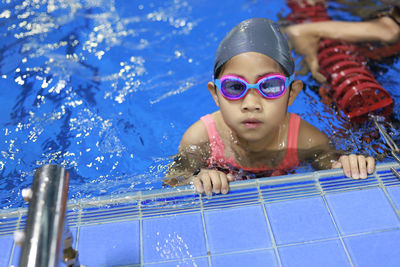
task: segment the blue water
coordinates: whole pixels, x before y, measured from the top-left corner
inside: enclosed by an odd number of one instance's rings
[[[51,163],[61,164],[71,172],[70,199],[91,198],[103,195],[112,195],[139,190],[148,190],[161,187],[161,180],[167,165],[176,151],[181,137],[185,130],[201,116],[217,110],[206,88],[207,82],[211,79],[214,56],[218,43],[227,32],[240,21],[252,17],[266,17],[276,20],[279,14],[287,14],[289,10],[283,1],[241,0],[205,1],[161,0],[150,1],[98,0],[69,0],[14,1],[2,0],[0,6],[0,152],[0,209],[7,209],[23,206],[20,190],[31,185],[34,170],[44,164]],[[308,77],[302,77],[308,86],[290,110],[298,113],[305,119],[333,137],[334,141],[350,150],[368,151],[369,145],[358,141],[371,125],[356,130],[331,107],[323,105],[319,100],[319,96],[311,89],[317,85]],[[389,66],[383,65],[382,75],[378,80],[398,100],[399,64],[395,62]],[[400,107],[396,104],[396,115]],[[378,150],[382,146],[377,142]]]

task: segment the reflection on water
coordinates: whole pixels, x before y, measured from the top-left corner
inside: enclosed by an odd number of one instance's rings
[[[159,120],[157,110],[154,117],[147,115],[144,109],[152,110],[151,101],[178,89],[171,78],[174,74],[173,67],[186,52],[177,44],[174,51],[159,49],[174,38],[189,35],[196,23],[189,18],[191,8],[186,1],[175,1],[155,3],[144,1],[127,6],[121,1],[35,1],[16,3],[12,1],[2,1],[0,20],[2,36],[0,44],[2,99],[6,102],[3,114],[10,114],[2,119],[2,134],[0,168],[2,179],[0,189],[11,190],[12,199],[1,193],[1,207],[11,207],[16,202],[15,198],[21,187],[29,185],[34,169],[43,164],[50,163],[60,164],[73,171],[72,190],[74,197],[90,197],[105,193],[114,188],[119,192],[130,189],[141,183],[143,187],[153,187],[168,158],[167,154],[154,151],[162,138],[148,133],[152,130],[148,122],[152,119],[155,126]],[[178,92],[183,92],[196,84],[187,79],[188,85]],[[169,66],[162,66],[158,72],[152,71],[167,61]],[[160,90],[155,94],[146,94],[148,90]],[[154,143],[152,156],[147,150],[151,150]],[[169,136],[164,134],[163,139],[168,140]],[[172,122],[165,128],[174,127]],[[139,91],[144,93],[136,96]]]
[[[284,1],[277,0],[269,1],[268,7],[262,0],[187,1],[181,0],[128,1],[118,0],[31,0],[19,1],[1,0],[0,11],[0,124],[0,208],[4,209],[22,206],[20,190],[31,184],[34,169],[44,164],[55,163],[65,166],[72,174],[70,193],[72,198],[91,198],[107,194],[115,195],[136,190],[161,188],[161,179],[172,154],[176,152],[181,136],[186,128],[201,116],[216,109],[205,85],[210,80],[213,60],[218,42],[226,32],[240,21],[250,17],[266,17],[277,19],[278,10],[287,11]],[[385,148],[380,138],[365,139],[366,133],[370,134],[371,124],[356,128],[331,106],[322,103],[316,90],[317,86],[307,75],[304,79],[308,87],[299,96],[291,110],[330,135],[341,148],[371,153],[371,146],[384,155]],[[395,99],[399,99],[397,88],[398,63],[394,62],[391,68],[386,67],[385,78],[379,80]],[[393,139],[398,138],[398,131],[392,130]],[[226,6],[231,8],[227,18]],[[399,115],[397,103],[395,109]]]

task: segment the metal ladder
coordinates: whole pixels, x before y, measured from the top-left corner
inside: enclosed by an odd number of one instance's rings
[[[19,263],[19,267],[49,267],[62,266],[75,267],[80,266],[78,256],[78,252],[72,248],[73,241],[72,234],[66,221],[67,200],[68,196],[69,174],[64,168],[56,165],[46,165],[36,170],[33,183],[33,187],[22,191],[22,195],[26,201],[29,201],[28,214],[24,231],[16,231],[14,237],[16,243],[22,246],[22,250]]]

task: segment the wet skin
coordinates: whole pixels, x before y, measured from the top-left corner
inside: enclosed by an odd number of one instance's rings
[[[225,145],[225,154],[226,158],[233,157],[240,165],[248,167],[278,166],[286,154],[286,150],[289,118],[287,107],[292,104],[303,86],[302,81],[294,81],[284,95],[276,99],[265,99],[257,93],[256,89],[251,89],[241,100],[229,100],[224,98],[216,88],[213,82],[209,82],[207,86],[216,104],[220,110],[212,114],[219,134]],[[234,174],[207,168],[206,164],[209,154],[209,143],[208,134],[203,122],[198,121],[185,132],[180,145],[178,159],[170,170],[168,177],[179,176],[183,179],[166,182],[166,184],[173,185],[192,183],[198,192],[210,195],[214,193],[227,193],[229,189],[229,182],[235,179]],[[368,173],[372,173],[374,169],[374,158],[354,155],[338,157],[332,150],[327,136],[313,126],[302,120],[300,124],[298,140],[298,153],[300,159],[310,159],[319,164],[323,163],[326,165],[318,168],[343,168],[346,175],[355,179],[366,178]],[[270,73],[284,73],[277,62],[265,55],[253,52],[238,54],[227,62],[221,72],[220,76],[227,75],[235,75],[241,77],[250,83],[255,83],[261,77]]]

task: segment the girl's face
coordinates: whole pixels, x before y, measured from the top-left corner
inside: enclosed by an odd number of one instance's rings
[[[291,104],[303,86],[299,80],[292,83],[292,90],[287,89],[284,95],[276,99],[267,99],[259,95],[255,89],[250,89],[246,95],[241,100],[229,100],[223,97],[218,89],[215,91],[214,83],[210,82],[207,86],[220,110],[225,122],[232,131],[240,138],[250,142],[255,142],[264,140],[269,137],[277,131],[286,118],[287,106]],[[246,52],[238,55],[229,60],[225,65],[220,75],[234,75],[242,77],[250,83],[255,84],[260,77],[270,73],[283,73],[282,69],[276,61],[265,55],[254,52]]]

